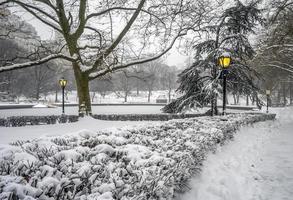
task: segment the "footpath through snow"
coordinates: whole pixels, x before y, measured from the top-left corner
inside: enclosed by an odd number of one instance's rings
[[[198,177],[194,177],[190,184],[192,188],[190,192],[182,196],[178,197],[178,200],[289,200],[293,199],[293,108],[274,109],[277,114],[277,120],[258,123],[252,126],[241,128],[235,136],[234,140],[228,144],[223,146],[218,149],[216,154],[210,154],[207,158],[202,167],[202,171]]]

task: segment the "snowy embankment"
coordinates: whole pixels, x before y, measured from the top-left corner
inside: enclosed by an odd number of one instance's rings
[[[74,135],[61,136],[52,138],[45,138],[24,142],[18,142],[13,146],[0,148],[0,199],[10,198],[21,199],[102,199],[172,199],[175,192],[184,191],[190,177],[198,171],[207,153],[214,150],[226,140],[232,138],[236,129],[242,125],[274,118],[274,115],[246,114],[234,114],[223,117],[202,117],[180,120],[173,120],[156,125],[142,126],[138,128],[124,128],[108,131],[100,131],[96,132],[84,131]]]

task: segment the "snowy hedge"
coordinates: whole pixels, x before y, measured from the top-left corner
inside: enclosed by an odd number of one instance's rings
[[[0,118],[0,126],[12,127],[16,127],[30,125],[52,124],[61,123],[73,122],[77,122],[78,120],[78,116],[72,115],[52,115],[50,116],[14,116],[6,118]]]
[[[223,144],[225,140],[232,138],[235,131],[241,125],[275,118],[274,115],[233,114],[225,117],[201,117],[181,120],[173,120],[155,125],[125,128],[94,132],[82,131],[76,134],[14,143],[13,146],[0,148],[0,199],[73,199],[104,200],[117,199],[121,200],[136,199],[172,199],[175,192],[181,192],[187,189],[186,185],[191,176],[198,172],[207,152],[215,150],[218,144]]]
[[[100,114],[98,115],[96,114],[92,116],[96,119],[102,120],[119,121],[165,121],[173,119],[180,119],[196,117],[204,116],[207,114],[106,114]]]

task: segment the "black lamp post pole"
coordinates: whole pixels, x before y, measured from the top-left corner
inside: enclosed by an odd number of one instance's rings
[[[65,114],[65,109],[64,106],[65,108],[64,103],[64,94],[65,86],[62,86],[62,114]]]
[[[226,115],[226,71],[223,71],[223,115]]]

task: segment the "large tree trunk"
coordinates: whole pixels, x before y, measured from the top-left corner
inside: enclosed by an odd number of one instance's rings
[[[79,105],[79,115],[82,116],[86,115],[90,115],[92,114],[91,105],[91,100],[89,90],[89,77],[87,73],[81,72],[78,69],[78,65],[74,63],[73,65],[74,67],[74,71],[76,83],[78,97]]]

